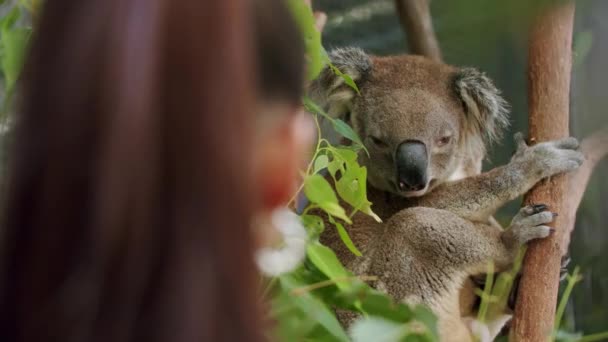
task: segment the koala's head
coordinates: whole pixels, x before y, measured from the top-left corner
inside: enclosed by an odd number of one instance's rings
[[[359,95],[330,69],[326,68],[311,86],[311,97],[325,108],[331,116],[340,118],[349,123],[360,136],[369,152],[369,158],[364,152],[360,156],[360,162],[368,168],[368,181],[376,188],[406,197],[421,196],[437,185],[449,180],[461,179],[465,168],[475,168],[478,173],[488,143],[499,138],[502,130],[508,123],[506,104],[499,91],[485,74],[471,68],[458,68],[432,61],[423,57],[406,55],[387,57],[371,56],[356,48],[334,50],[330,55],[332,63],[356,82],[360,91]]]

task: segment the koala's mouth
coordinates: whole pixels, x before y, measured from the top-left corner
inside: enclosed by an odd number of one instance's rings
[[[424,189],[416,191],[400,191],[399,193],[404,197],[409,198],[414,197],[418,197],[422,196],[427,193],[428,189],[428,184]]]
[[[408,198],[419,197],[424,195],[428,192],[433,181],[427,183],[425,187],[424,188],[420,190],[412,191],[402,190],[398,187],[396,182],[390,181],[393,192],[398,195],[404,197]]]

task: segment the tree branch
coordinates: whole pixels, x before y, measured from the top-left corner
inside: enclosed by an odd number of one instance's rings
[[[397,10],[399,19],[408,39],[408,45],[412,54],[421,55],[425,56],[439,62],[442,61],[441,51],[433,28],[429,5],[430,0],[395,0]]]
[[[569,97],[570,85],[572,36],[574,12],[574,3],[566,2],[544,9],[535,20],[530,34],[528,64],[530,142],[538,142],[562,138],[569,135]],[[545,239],[531,242],[526,253],[511,332],[511,341],[545,341],[552,335],[558,292],[561,258],[564,248],[562,244],[566,239],[565,235],[569,234],[569,224],[567,212],[573,205],[569,193],[569,177],[565,174],[543,181],[536,186],[524,197],[525,204],[536,203],[547,204],[552,211],[562,214],[554,222],[556,229],[555,234]]]
[[[608,155],[608,126],[585,138],[581,143],[581,150],[585,156],[586,160],[579,170],[569,175],[568,184],[568,194],[569,198],[565,210],[564,228],[565,230],[561,244],[562,248],[562,255],[566,254],[570,241],[571,234],[575,226],[576,214],[579,207],[593,171],[599,162]]]

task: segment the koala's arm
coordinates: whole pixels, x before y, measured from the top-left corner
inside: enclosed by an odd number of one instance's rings
[[[430,207],[447,210],[469,220],[485,222],[495,211],[506,203],[525,193],[539,181],[544,178],[557,174],[574,170],[582,164],[584,157],[577,149],[579,145],[577,139],[571,138],[541,143],[533,146],[527,146],[521,134],[517,134],[515,138],[518,145],[518,150],[509,163],[505,165],[479,175],[440,185],[428,194],[419,199],[416,203],[419,206]]]

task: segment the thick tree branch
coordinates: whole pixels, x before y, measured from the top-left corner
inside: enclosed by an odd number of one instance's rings
[[[566,2],[545,9],[536,19],[532,26],[529,43],[528,69],[529,93],[529,110],[530,142],[538,142],[562,138],[569,135],[569,99],[571,64],[572,35],[574,12],[574,3]],[[523,265],[523,269],[511,332],[511,341],[545,341],[552,335],[556,306],[562,253],[564,249],[561,243],[566,240],[565,235],[569,233],[566,213],[572,206],[570,201],[568,175],[561,175],[541,182],[526,195],[524,200],[526,204],[533,203],[547,204],[551,210],[563,214],[554,221],[556,232],[550,237],[530,243]]]
[[[442,61],[441,51],[433,28],[429,5],[430,0],[395,0],[398,15],[402,26],[406,33],[411,54],[422,55],[428,57],[436,61]]]

